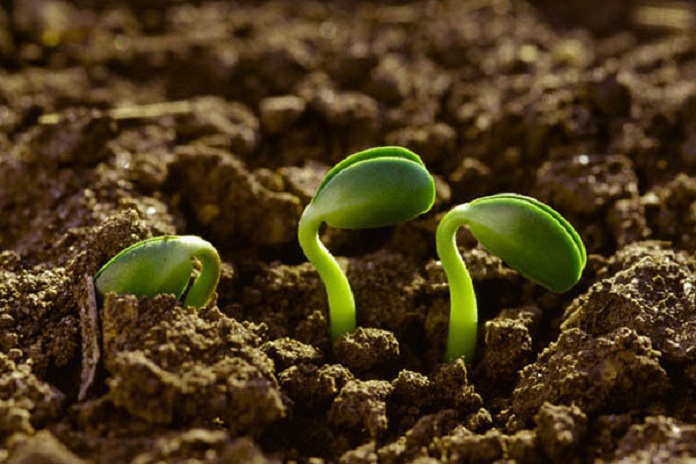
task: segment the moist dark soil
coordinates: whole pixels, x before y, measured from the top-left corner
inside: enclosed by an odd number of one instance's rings
[[[696,8],[690,2],[451,0],[400,2],[305,1],[239,2],[0,0],[0,463],[421,463],[593,463],[694,462],[696,455]],[[434,232],[440,217],[454,205],[501,191],[531,195],[553,206],[575,226],[588,248],[588,264],[580,283],[566,294],[553,294],[521,278],[461,230],[459,248],[472,274],[481,310],[477,358],[443,363],[449,304],[447,284],[435,253]],[[296,242],[297,220],[328,168],[348,154],[378,145],[402,145],[420,154],[436,179],[438,196],[432,211],[408,223],[382,230],[322,230],[322,240],[346,269],[357,301],[359,329],[330,344],[325,289]],[[220,251],[224,269],[215,299],[200,311],[186,309],[171,295],[143,298],[109,295],[90,312],[90,277],[117,252],[141,239],[164,234],[196,234],[212,242]]]

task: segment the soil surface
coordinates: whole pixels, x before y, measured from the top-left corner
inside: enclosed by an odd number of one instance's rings
[[[593,463],[694,462],[696,455],[696,10],[690,2],[453,0],[401,2],[307,1],[236,2],[0,0],[0,463],[420,463]],[[472,274],[480,305],[480,341],[475,361],[442,363],[449,308],[447,284],[435,253],[434,232],[440,217],[454,205],[501,191],[531,195],[553,206],[575,226],[588,248],[588,264],[580,283],[567,294],[552,294],[522,278],[480,247],[464,229],[459,235],[460,250]],[[348,231],[325,228],[321,239],[345,267],[357,301],[359,329],[330,344],[326,295],[318,275],[302,254],[295,237],[298,219],[330,165],[358,150],[386,144],[405,146],[420,154],[436,179],[438,195],[432,211],[408,223],[381,230]],[[90,313],[90,277],[117,252],[142,238],[174,233],[200,235],[218,247],[225,265],[215,300],[199,311],[187,310],[170,294],[150,299],[109,295]]]

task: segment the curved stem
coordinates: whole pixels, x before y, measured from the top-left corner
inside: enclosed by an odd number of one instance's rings
[[[457,248],[456,233],[460,226],[466,224],[466,211],[467,205],[460,205],[447,213],[439,223],[436,234],[436,240],[437,252],[449,284],[450,294],[450,316],[448,337],[445,357],[448,362],[463,355],[468,365],[472,362],[476,347],[478,318],[476,297],[471,277]]]
[[[200,272],[187,291],[184,301],[184,307],[192,306],[198,308],[205,306],[207,304],[216,288],[219,280],[221,269],[221,263],[220,258],[215,248],[207,242],[199,241],[191,257],[200,260],[201,268]]]
[[[299,223],[298,232],[299,243],[305,255],[317,270],[325,286],[327,294],[329,307],[329,328],[331,342],[335,340],[342,334],[353,331],[356,326],[356,312],[353,294],[346,276],[335,259],[319,239],[319,229],[322,222],[320,218],[312,217],[311,204],[304,211]]]

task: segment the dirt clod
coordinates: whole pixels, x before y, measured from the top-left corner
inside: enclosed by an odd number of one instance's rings
[[[598,282],[585,294],[570,305],[565,313],[562,329],[579,328],[593,335],[602,335],[621,327],[631,328],[639,334],[649,337],[655,349],[659,350],[666,361],[674,363],[694,362],[696,351],[691,349],[694,332],[692,328],[696,322],[696,277],[686,255],[675,254],[672,250],[650,248],[639,243],[627,248],[608,263],[609,269],[616,267],[616,262],[624,261],[622,270]]]
[[[556,406],[545,402],[540,408],[534,419],[536,426],[537,435],[546,455],[554,462],[563,463],[578,462],[577,456],[587,431],[587,418],[581,409],[576,406]]]
[[[227,318],[216,309],[204,309],[197,313],[182,310],[171,296],[162,296],[140,302],[132,296],[120,297],[108,294],[104,303],[102,318],[102,329],[105,354],[105,367],[109,372],[109,398],[118,406],[143,420],[157,424],[167,424],[173,421],[220,420],[227,424],[232,434],[248,433],[282,418],[286,412],[273,373],[272,361],[258,348],[259,339],[235,320]]]
[[[504,391],[512,386],[517,379],[518,371],[532,360],[533,346],[532,336],[540,323],[541,312],[538,307],[528,307],[504,310],[499,316],[486,322],[484,338],[483,356],[476,368],[476,378],[485,383],[493,391]]]
[[[653,349],[649,339],[628,328],[622,328],[595,338],[578,329],[569,329],[561,333],[557,341],[544,350],[535,363],[529,365],[522,370],[520,381],[513,392],[512,408],[522,424],[532,419],[544,402],[567,406],[574,404],[581,408],[588,416],[609,407],[614,411],[619,412],[642,406],[669,391],[669,381],[666,373],[659,363],[659,352]]]
[[[637,424],[631,427],[619,443],[614,458],[612,462],[621,463],[639,462],[646,459],[659,460],[666,462],[688,462],[690,456],[695,452],[694,448],[696,429],[693,425],[681,424],[671,419],[660,416],[661,417],[646,417],[644,424]]]
[[[326,365],[319,367],[315,365],[300,364],[289,368],[279,374],[279,381],[284,391],[297,403],[299,408],[306,408],[310,409],[330,403],[339,393],[349,380],[353,380],[353,375],[344,367],[340,365]]]
[[[385,381],[372,380],[368,381],[351,380],[346,383],[333,403],[329,413],[329,420],[335,427],[346,427],[355,431],[366,431],[371,438],[377,438],[387,430],[388,422],[386,411],[386,401],[392,390],[391,384]]]
[[[365,374],[380,368],[385,368],[389,372],[389,367],[399,359],[399,345],[393,333],[379,329],[358,327],[355,331],[344,335],[336,340],[333,345],[333,351],[339,361],[353,371],[359,374]]]

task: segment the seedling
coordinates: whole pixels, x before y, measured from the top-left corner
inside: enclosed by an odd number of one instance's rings
[[[460,226],[466,225],[478,241],[491,253],[497,256],[526,278],[554,292],[568,291],[579,280],[586,261],[586,252],[580,237],[570,224],[557,212],[550,207],[532,198],[515,194],[499,194],[480,198],[454,208],[445,215],[438,226],[436,234],[437,252],[448,280],[450,292],[450,317],[446,356],[446,360],[450,361],[463,355],[467,363],[471,363],[475,350],[478,319],[476,298],[471,278],[457,249],[456,232]]]
[[[406,149],[398,147],[378,147],[350,155],[331,169],[321,183],[314,197],[304,211],[299,222],[298,239],[304,253],[317,270],[326,288],[329,306],[330,337],[332,341],[356,328],[356,312],[353,294],[346,276],[335,259],[319,239],[319,229],[323,222],[334,228],[356,229],[386,227],[407,221],[429,210],[432,206],[435,196],[434,182],[418,155]]]
[[[94,281],[96,288],[102,297],[110,292],[151,297],[162,293],[173,294],[179,299],[183,298],[184,307],[203,307],[208,303],[218,284],[221,266],[219,255],[212,244],[196,236],[170,236],[150,238],[125,248],[102,267],[95,276]]]

